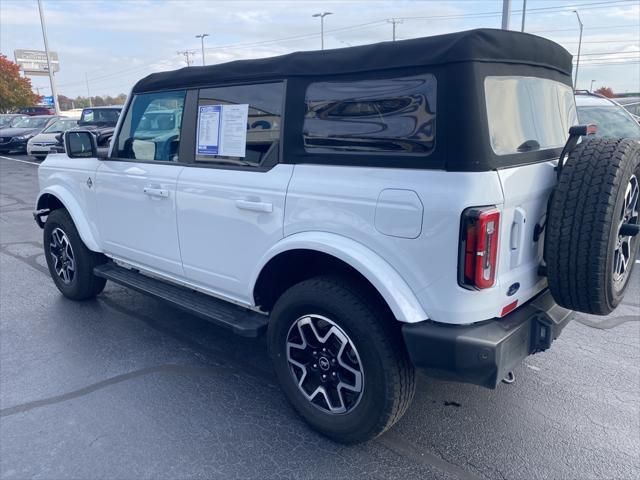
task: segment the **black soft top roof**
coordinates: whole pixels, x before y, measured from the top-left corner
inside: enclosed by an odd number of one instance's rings
[[[305,51],[269,58],[237,61],[202,67],[188,67],[177,70],[152,74],[140,80],[133,88],[133,93],[202,86],[214,83],[235,81],[281,79],[291,77],[306,77],[348,74],[464,62],[484,62],[517,64],[544,67],[571,76],[572,56],[568,51],[554,42],[531,34],[495,29],[475,29],[467,31],[414,39],[321,51]]]

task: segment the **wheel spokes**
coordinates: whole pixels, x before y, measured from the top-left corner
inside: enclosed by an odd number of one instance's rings
[[[359,357],[354,345],[344,331],[329,319],[316,315],[307,315],[299,318],[290,328],[287,339],[287,359],[290,365],[290,369],[300,391],[315,406],[331,413],[344,413],[355,407],[361,397],[364,381]]]
[[[59,228],[55,228],[50,235],[50,241],[49,245],[50,249],[50,253],[53,263],[53,268],[60,279],[67,284],[72,282],[75,271],[75,260],[72,247],[66,234]]]

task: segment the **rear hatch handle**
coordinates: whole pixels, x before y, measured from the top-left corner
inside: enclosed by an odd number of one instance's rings
[[[525,239],[525,234],[526,212],[522,207],[516,207],[514,210],[514,215],[511,227],[510,238],[510,268],[512,269],[520,265],[522,260],[523,246]]]

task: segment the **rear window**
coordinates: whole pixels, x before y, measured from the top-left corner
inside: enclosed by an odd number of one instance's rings
[[[510,76],[488,76],[484,82],[490,140],[493,151],[498,155],[514,154],[562,147],[567,140],[569,127],[578,124],[572,87],[556,81],[532,77]]]
[[[106,109],[102,108],[98,109],[90,109],[92,108],[83,110],[79,123],[79,125],[92,125],[111,126],[115,126],[118,120],[121,109]]]
[[[351,81],[310,83],[306,92],[306,111],[303,127],[304,146],[307,152],[314,153],[420,154],[425,155],[431,153],[435,147],[436,91],[436,79],[431,73],[417,76]]]
[[[620,107],[614,105],[606,106],[582,106],[578,107],[578,114],[581,124],[596,124],[598,128],[596,134],[597,137],[613,137],[640,138],[640,125]]]

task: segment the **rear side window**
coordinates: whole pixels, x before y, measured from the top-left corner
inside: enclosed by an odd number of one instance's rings
[[[281,132],[284,86],[283,82],[215,87],[200,90],[198,104],[198,120],[195,159],[196,163],[209,163],[225,165],[256,166],[272,165],[278,162],[280,136]],[[242,114],[246,115],[246,136],[237,120]],[[235,123],[229,123],[232,114],[235,118]]]
[[[498,155],[505,155],[562,147],[567,139],[569,127],[578,123],[572,87],[556,81],[532,77],[490,76],[485,79],[485,93],[490,140],[493,151]]]
[[[307,152],[316,153],[418,154],[423,155],[431,154],[435,147],[436,97],[436,78],[431,74],[424,75],[343,82],[318,82],[309,84],[305,95],[306,111],[303,127],[304,146]]]
[[[134,159],[144,161],[178,161],[181,122],[184,106],[185,90],[135,95],[124,119],[115,147],[114,157],[128,159]]]

